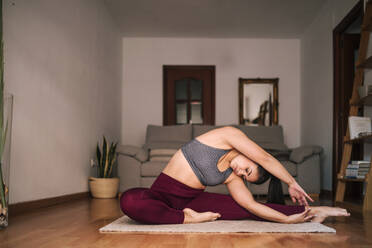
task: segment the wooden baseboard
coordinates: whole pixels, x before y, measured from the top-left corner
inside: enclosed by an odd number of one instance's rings
[[[319,194],[313,193],[311,193],[307,194],[314,200],[318,200],[319,198]]]
[[[320,197],[325,198],[333,199],[333,192],[329,190],[323,190],[325,189],[321,190],[320,195]]]
[[[83,192],[79,193],[50,198],[32,201],[13,204],[9,204],[9,217],[15,216],[20,214],[23,213],[30,212],[36,209],[52,206],[58,204],[64,203],[69,201],[74,200],[82,199],[90,197],[90,192]]]

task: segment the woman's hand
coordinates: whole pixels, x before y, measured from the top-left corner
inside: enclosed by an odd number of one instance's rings
[[[311,215],[309,214],[311,209],[309,207],[308,209],[301,213],[297,214],[295,214],[287,216],[286,220],[285,221],[286,224],[290,224],[301,223],[306,222],[310,220],[317,215],[311,214]]]
[[[306,198],[313,202],[315,201],[301,188],[301,186],[295,181],[290,184],[289,183],[288,191],[290,195],[293,202],[294,203],[296,203],[296,199],[300,205],[304,205],[308,206],[308,202],[307,202]]]

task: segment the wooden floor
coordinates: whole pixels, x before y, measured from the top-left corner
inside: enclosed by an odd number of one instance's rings
[[[337,229],[337,234],[249,234],[245,233],[235,234],[126,234],[122,233],[108,234],[100,234],[98,229],[114,220],[122,215],[118,203],[118,199],[94,199],[88,198],[37,210],[13,217],[9,220],[10,224],[8,228],[0,231],[0,248],[15,247],[39,248],[48,247],[56,248],[61,247],[67,248],[72,247],[198,247],[219,247],[223,248],[234,247],[268,247],[272,248],[280,247],[372,247],[372,215],[367,216],[355,215],[348,217],[339,217],[327,220],[324,224]],[[330,205],[331,202],[323,200],[315,204]]]

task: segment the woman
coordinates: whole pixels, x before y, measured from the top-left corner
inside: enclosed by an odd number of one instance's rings
[[[150,188],[133,188],[126,191],[121,195],[120,204],[123,213],[137,221],[152,224],[171,224],[194,223],[213,221],[217,219],[226,220],[246,219],[265,220],[283,223],[299,223],[309,221],[322,222],[327,216],[347,216],[351,215],[344,209],[331,207],[308,207],[307,199],[313,201],[298,184],[295,180],[277,160],[250,139],[240,130],[230,125],[212,130],[197,137],[182,146],[173,156],[162,172],[157,178]],[[268,196],[268,203],[263,204],[255,201],[243,180],[258,184],[266,181],[271,177]],[[293,202],[299,201],[299,206],[285,206],[280,179],[288,185],[288,190]],[[203,192],[206,187],[221,184],[225,184],[229,191],[230,195]]]

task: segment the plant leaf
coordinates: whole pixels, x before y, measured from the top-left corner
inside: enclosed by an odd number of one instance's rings
[[[110,169],[109,174],[111,178],[111,176],[112,170],[117,156],[116,151],[117,143],[119,142],[116,142],[115,145],[112,146],[112,149],[111,154],[112,158],[110,162],[111,166],[110,164]]]
[[[100,177],[100,173],[101,157],[101,152],[99,146],[99,142],[97,142],[96,154],[97,158],[97,164],[98,162],[97,167],[97,173],[98,175],[96,176]]]
[[[108,163],[109,149],[107,145],[107,143],[105,137],[104,138],[104,147],[105,147],[104,149],[105,159],[103,160],[104,164],[104,170],[103,177],[105,178],[107,177]]]
[[[103,140],[102,155],[102,161],[100,169],[101,169],[101,176],[102,178],[105,177],[104,173],[104,169],[107,157],[107,143],[105,138],[103,135]]]

